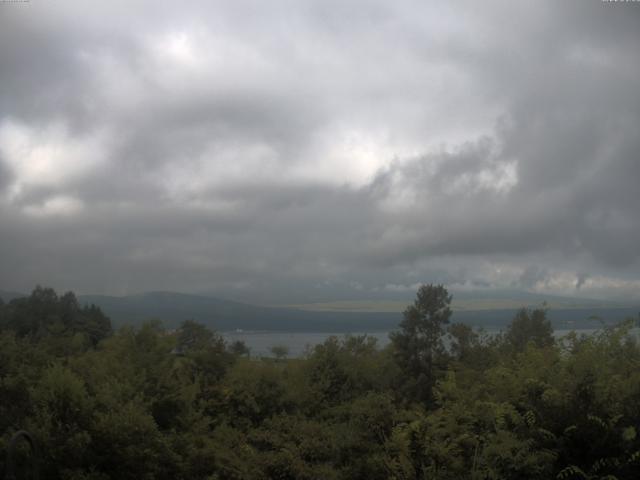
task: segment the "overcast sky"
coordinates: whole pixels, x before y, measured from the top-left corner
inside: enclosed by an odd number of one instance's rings
[[[640,298],[640,3],[581,1],[242,1],[115,1],[105,2],[33,0],[23,3],[0,1],[0,289],[28,291],[37,283],[84,293],[124,294],[152,290],[204,292],[271,303],[382,296],[413,291],[420,282],[443,282],[455,291],[515,288],[538,292],[601,298]]]

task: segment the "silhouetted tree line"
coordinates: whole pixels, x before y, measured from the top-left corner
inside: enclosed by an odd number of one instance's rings
[[[96,306],[80,306],[72,292],[58,297],[52,289],[36,288],[30,296],[0,305],[0,456],[4,460],[9,439],[18,430],[27,429],[39,445],[41,478],[78,480],[127,479],[539,479],[631,479],[640,477],[640,347],[637,337],[630,334],[632,320],[588,336],[573,334],[556,341],[544,309],[521,309],[504,334],[491,336],[462,324],[450,324],[451,297],[442,285],[422,285],[387,347],[381,350],[369,336],[331,337],[302,358],[251,358],[245,344],[227,344],[220,335],[195,322],[185,321],[177,331],[166,331],[158,321],[112,331],[108,318]],[[25,449],[15,463],[27,473],[28,453]]]
[[[4,306],[0,304],[0,329],[13,331],[19,337],[37,341],[47,338],[74,337],[79,335],[94,347],[112,333],[110,321],[96,305],[80,306],[76,297],[72,292],[68,292],[61,296],[57,295],[54,289],[37,286],[28,297],[14,299]]]

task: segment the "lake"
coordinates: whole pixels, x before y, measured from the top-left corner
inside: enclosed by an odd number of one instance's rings
[[[272,356],[270,349],[274,346],[286,346],[289,350],[289,357],[299,357],[304,355],[306,351],[323,342],[331,336],[343,337],[346,333],[296,332],[282,332],[264,331],[260,332],[248,331],[230,331],[221,333],[228,342],[240,340],[244,342],[250,350],[252,356],[256,357],[267,356]],[[389,342],[389,331],[367,332],[366,335],[377,339],[378,347],[385,347]],[[556,329],[553,334],[559,339],[572,331],[584,334],[594,333],[598,329]],[[497,334],[501,330],[488,328],[484,331],[489,334]],[[355,332],[350,335],[365,335],[365,332]],[[634,329],[634,333],[638,335],[638,329]]]

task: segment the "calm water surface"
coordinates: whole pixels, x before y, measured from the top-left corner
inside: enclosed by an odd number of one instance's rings
[[[234,331],[221,333],[228,342],[242,340],[249,348],[252,356],[272,356],[270,349],[274,346],[284,346],[288,348],[290,357],[300,357],[317,345],[322,343],[331,336],[344,337],[346,333],[285,332],[270,332]],[[377,339],[378,347],[385,347],[389,342],[389,331],[381,331],[379,332],[355,332],[350,335],[366,335]],[[553,334],[559,338],[564,336],[573,330],[563,329],[557,329]],[[574,329],[579,334],[592,334],[596,329]],[[498,334],[500,329],[485,329],[486,334]]]

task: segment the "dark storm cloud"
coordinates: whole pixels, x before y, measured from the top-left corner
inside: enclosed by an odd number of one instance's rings
[[[190,4],[188,8],[169,2],[116,2],[91,8],[78,2],[6,4],[0,17],[0,257],[4,266],[0,287],[25,289],[38,282],[82,290],[120,293],[157,288],[246,294],[261,299],[310,299],[407,290],[420,281],[437,281],[474,288],[549,285],[589,294],[632,293],[639,278],[640,139],[640,97],[637,93],[640,6],[597,2],[545,2],[522,6],[504,2],[447,4],[416,2],[330,2],[274,3],[221,1]]]

